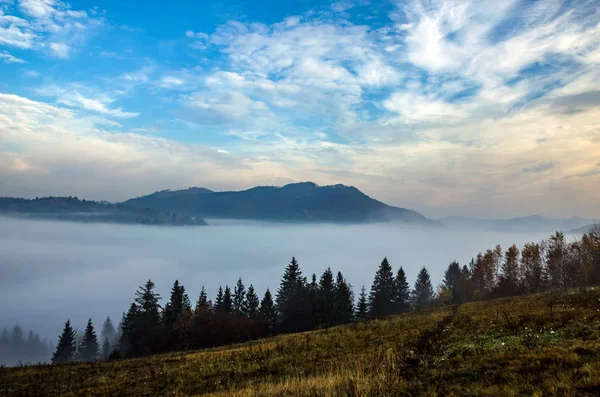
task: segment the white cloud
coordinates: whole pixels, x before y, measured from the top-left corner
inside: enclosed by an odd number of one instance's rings
[[[97,92],[81,85],[77,84],[71,84],[65,87],[54,85],[48,86],[38,90],[39,95],[54,97],[57,103],[68,106],[86,110],[119,118],[130,118],[138,116],[140,113],[126,112],[119,108],[111,108],[108,106],[117,100],[111,97],[105,93]]]
[[[52,56],[65,59],[69,57],[75,49],[85,43],[89,35],[93,34],[94,29],[102,25],[102,19],[90,17],[85,10],[71,10],[69,4],[53,0],[20,0],[17,7],[9,7],[4,10],[0,10],[0,44],[18,48],[45,51]],[[16,13],[18,11],[22,12],[22,17],[6,14],[6,12]]]
[[[16,57],[5,51],[0,51],[0,60],[1,60],[5,63],[28,63],[22,59]]]
[[[54,42],[49,44],[49,47],[53,54],[60,58],[68,58],[70,50],[71,50],[69,46],[63,43],[54,43]]]

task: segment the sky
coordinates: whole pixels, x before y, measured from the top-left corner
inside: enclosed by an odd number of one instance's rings
[[[367,194],[389,204],[414,209],[432,218],[447,215],[506,217],[529,215],[600,217],[600,8],[597,1],[427,0],[385,1],[364,0],[275,2],[262,0],[139,2],[110,1],[0,0],[0,195],[30,197],[50,195],[72,195],[89,199],[117,201],[159,190],[202,186],[217,190],[233,190],[303,181],[353,185]]]

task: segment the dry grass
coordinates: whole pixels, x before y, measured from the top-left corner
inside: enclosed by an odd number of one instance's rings
[[[447,307],[424,313],[415,313],[306,333],[282,336],[227,347],[114,362],[0,369],[0,395],[61,395],[70,396],[103,395],[138,396],[142,395],[283,396],[462,395],[502,396],[521,395],[600,395],[600,288],[558,293],[549,293],[466,304],[459,307]]]

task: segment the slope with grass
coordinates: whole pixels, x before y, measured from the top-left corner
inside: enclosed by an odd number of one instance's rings
[[[288,395],[292,396],[453,395],[597,395],[600,391],[600,288],[591,288],[564,292],[553,292],[452,306],[300,334],[284,335],[249,343],[199,351],[120,361],[0,369],[0,394],[8,396],[25,395],[204,395],[221,396]]]

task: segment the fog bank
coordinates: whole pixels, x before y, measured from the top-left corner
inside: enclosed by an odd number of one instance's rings
[[[511,233],[442,229],[435,230],[387,224],[347,225],[282,224],[236,221],[213,221],[209,227],[161,227],[38,221],[0,218],[0,327],[17,324],[34,330],[55,342],[66,320],[70,319],[75,328],[83,329],[88,318],[92,318],[98,331],[107,315],[117,324],[131,301],[137,287],[150,278],[155,282],[164,306],[173,282],[177,278],[185,286],[192,302],[196,301],[200,289],[204,284],[212,300],[219,285],[233,285],[240,276],[247,287],[253,283],[261,297],[266,287],[276,290],[285,266],[295,255],[308,279],[314,271],[319,275],[328,267],[341,271],[357,292],[363,284],[369,288],[378,265],[383,257],[387,256],[395,270],[402,265],[412,286],[420,268],[425,265],[430,271],[434,285],[439,283],[448,264],[455,259],[464,265],[479,252],[499,244],[505,249],[512,243],[522,246],[525,242],[536,241],[549,237],[548,233]]]

